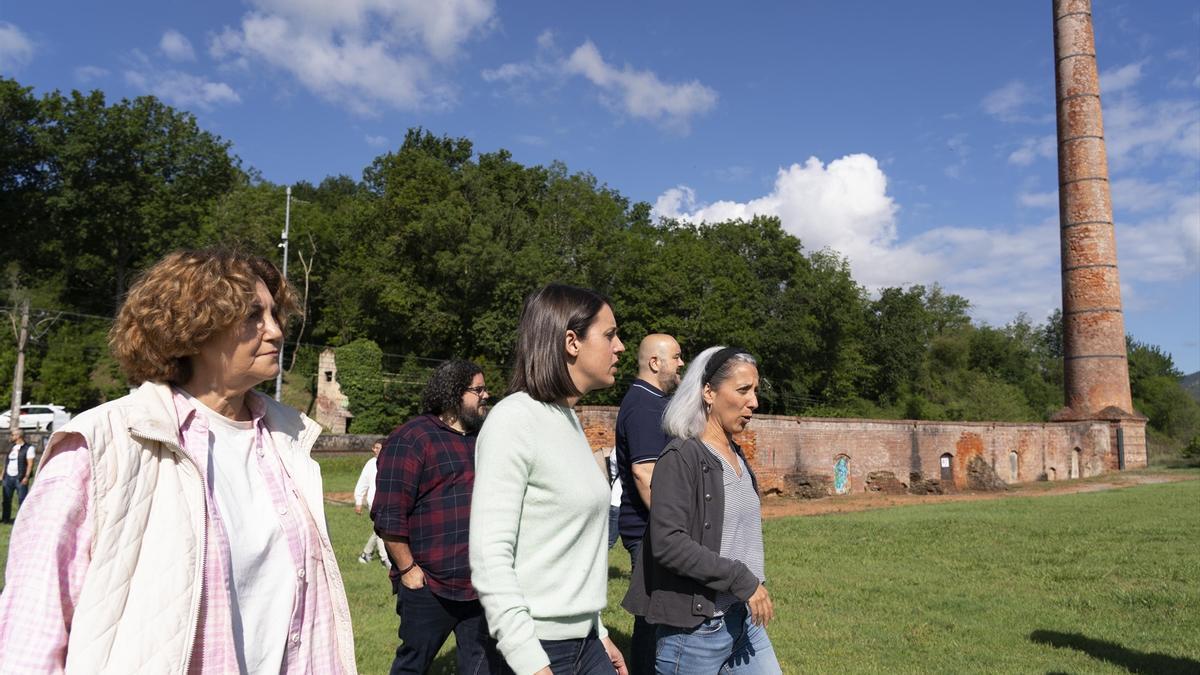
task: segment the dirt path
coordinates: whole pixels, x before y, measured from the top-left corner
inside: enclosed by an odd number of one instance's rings
[[[886,495],[878,493],[862,493],[833,498],[808,500],[771,496],[763,497],[763,516],[768,518],[821,515],[835,513],[844,513],[917,504],[942,503],[953,501],[973,501],[1023,497],[1033,497],[1103,491],[1139,485],[1175,482],[1200,479],[1196,474],[1182,474],[1164,471],[1138,471],[1140,472],[1113,473],[1081,480],[1027,483],[1017,484],[1002,492],[960,492],[942,495]]]
[[[763,498],[763,516],[767,518],[822,515],[836,513],[845,513],[907,505],[1000,499],[1015,497],[1033,497],[1103,491],[1139,485],[1175,482],[1200,479],[1200,475],[1147,470],[1135,472],[1113,473],[1081,480],[1017,484],[1002,492],[961,492],[943,495],[886,495],[878,493],[864,493],[813,500],[796,499],[770,495]],[[353,506],[353,492],[330,492],[325,494],[325,501]]]

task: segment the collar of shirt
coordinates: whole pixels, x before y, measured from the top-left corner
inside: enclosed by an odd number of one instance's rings
[[[633,387],[638,387],[644,389],[657,397],[662,398],[667,395],[662,390],[650,383],[637,377],[630,386]]]
[[[172,386],[172,397],[179,422],[179,431],[181,439],[186,431],[192,424],[193,420],[201,410],[196,399],[179,388]],[[244,400],[251,414],[251,420],[256,429],[262,429],[267,406],[251,391],[246,393]],[[203,425],[207,428],[207,424]]]
[[[475,434],[459,430],[454,428],[442,420],[440,416],[429,413],[425,415],[434,422],[439,427],[451,433],[465,437],[474,437]]]

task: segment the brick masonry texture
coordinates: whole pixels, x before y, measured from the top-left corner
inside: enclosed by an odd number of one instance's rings
[[[925,479],[942,479],[942,455],[949,455],[950,476],[941,482],[946,489],[967,489],[967,466],[973,457],[981,457],[1005,483],[1064,479],[1097,475],[1118,468],[1116,428],[1122,428],[1126,468],[1146,466],[1144,423],[1136,419],[1119,422],[1091,421],[1017,424],[993,422],[942,422],[805,418],[765,415],[756,417],[747,431],[737,438],[758,475],[762,491],[792,494],[787,476],[817,476],[817,483],[833,484],[834,466],[839,456],[849,457],[849,493],[864,492],[869,474],[890,471],[901,483],[910,483],[910,474],[918,473]],[[594,450],[612,446],[618,408],[585,405],[577,410]]]

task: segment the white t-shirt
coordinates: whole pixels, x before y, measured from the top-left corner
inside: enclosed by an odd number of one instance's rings
[[[294,600],[296,579],[287,540],[258,463],[254,423],[231,420],[192,400],[209,422],[210,438],[208,470],[218,511],[229,539],[229,590],[235,642],[243,672],[279,674],[283,665]]]
[[[15,444],[12,447],[8,456],[8,460],[6,470],[6,475],[16,477],[19,473],[20,450],[23,444]],[[30,444],[25,457],[26,460],[31,460],[36,458],[36,450],[34,446]]]

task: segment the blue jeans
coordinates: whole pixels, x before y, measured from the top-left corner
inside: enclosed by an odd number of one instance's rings
[[[627,664],[630,675],[649,675],[655,671],[656,630],[654,625],[648,623],[644,617],[635,615],[631,640],[631,652]],[[622,542],[629,553],[631,560],[631,568],[636,569],[640,562],[642,539],[628,539],[622,536]]]
[[[722,616],[705,621],[693,629],[683,629],[661,625],[657,627],[656,668],[657,675],[727,675],[779,675],[782,671],[765,629],[751,623],[746,603],[737,603]]]
[[[28,492],[28,485],[23,485],[17,477],[5,474],[3,478],[2,498],[3,496],[2,515],[1,520],[5,522],[11,522],[12,518],[11,507],[12,498],[15,493],[19,506],[22,504]]]
[[[550,660],[550,667],[554,675],[615,675],[615,670],[597,634],[593,632],[585,638],[560,640],[540,640],[540,643]]]

